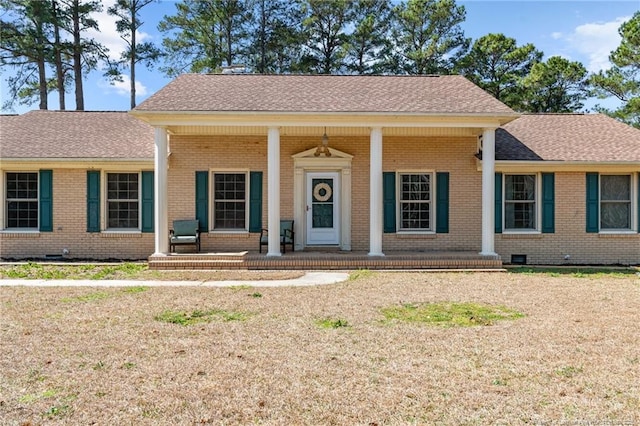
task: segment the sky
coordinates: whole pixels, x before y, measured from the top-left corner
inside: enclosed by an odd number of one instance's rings
[[[640,8],[640,0],[577,1],[565,0],[542,0],[532,1],[510,0],[457,0],[457,4],[466,7],[466,20],[461,25],[466,36],[475,40],[489,33],[502,33],[516,40],[518,46],[531,43],[544,54],[544,59],[558,55],[573,61],[580,61],[591,73],[611,67],[607,57],[620,43],[619,28],[621,24],[632,17]],[[130,105],[129,77],[125,70],[124,82],[112,85],[102,76],[103,72],[97,71],[89,75],[84,82],[85,100],[85,109],[96,111],[119,111],[128,110]],[[140,29],[138,40],[150,41],[160,45],[163,35],[156,29],[163,16],[175,14],[175,0],[158,0],[143,9],[142,16],[144,24]],[[125,45],[115,29],[115,19],[107,14],[105,9],[116,0],[103,0],[105,11],[96,15],[101,32],[93,34],[95,38],[109,48],[111,57],[118,58]],[[157,69],[148,70],[140,64],[136,69],[137,76],[136,91],[138,104],[171,81]],[[616,101],[590,99],[584,105],[588,109],[598,104],[612,108],[616,106]],[[6,91],[6,78],[11,69],[2,69],[2,82],[0,86],[0,103],[4,103]],[[13,111],[1,111],[5,113],[23,113],[38,107],[37,103],[29,106],[16,105]],[[49,109],[58,109],[57,92],[49,95]],[[66,99],[67,109],[75,109],[74,94],[69,92]]]

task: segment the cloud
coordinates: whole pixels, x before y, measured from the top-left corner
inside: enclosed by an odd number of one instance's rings
[[[131,80],[129,75],[123,74],[121,83],[117,81],[112,84],[106,81],[102,80],[98,81],[98,86],[100,87],[108,94],[114,93],[118,95],[125,96],[130,96],[130,86]],[[136,81],[135,87],[136,89],[136,97],[140,96],[144,96],[148,94],[148,89],[140,81]]]
[[[584,62],[585,67],[591,72],[596,72],[612,67],[608,58],[611,52],[619,46],[621,38],[618,32],[619,27],[626,21],[632,18],[628,16],[616,18],[614,21],[599,23],[589,23],[578,26],[573,31],[566,39],[571,49],[575,51],[580,55],[586,58]]]
[[[98,23],[100,31],[90,30],[87,31],[87,36],[94,39],[109,49],[108,55],[110,60],[120,60],[122,51],[123,53],[127,46],[116,29],[116,22],[118,18],[107,13],[108,8],[115,4],[116,0],[103,0],[102,3],[103,8],[102,12],[92,14],[92,16]],[[148,33],[136,31],[137,42],[141,42],[152,38]]]
[[[551,38],[556,40],[559,39],[563,38],[563,36],[564,36],[562,32],[554,32],[551,34]]]

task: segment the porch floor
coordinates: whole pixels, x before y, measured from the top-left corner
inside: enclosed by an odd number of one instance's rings
[[[411,269],[479,269],[498,270],[502,268],[501,256],[483,256],[476,252],[466,251],[403,252],[397,251],[386,252],[384,256],[370,256],[365,252],[330,250],[310,250],[287,252],[279,256],[267,256],[256,251],[247,251],[232,253],[173,253],[166,255],[152,255],[148,259],[150,269],[159,270],[182,269],[197,269],[226,270],[230,269],[247,270],[338,270],[371,269],[404,270]]]

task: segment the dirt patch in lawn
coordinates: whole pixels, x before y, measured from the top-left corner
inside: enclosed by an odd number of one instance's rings
[[[230,424],[308,425],[503,424],[637,424],[640,420],[640,277],[494,273],[373,273],[337,285],[299,288],[144,288],[52,288],[0,287],[0,343],[0,416],[6,424],[129,424],[155,425]],[[505,307],[524,315],[520,318],[469,327],[439,327],[418,322],[384,321],[383,308],[441,302],[466,303]],[[167,311],[195,317],[210,313],[206,320],[183,324],[162,320]]]

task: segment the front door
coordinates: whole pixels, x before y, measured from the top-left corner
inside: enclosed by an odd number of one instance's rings
[[[307,195],[306,212],[306,245],[338,245],[340,240],[339,205],[340,196],[339,187],[339,174],[335,172],[315,172],[313,173],[307,173],[307,179],[306,191]]]

